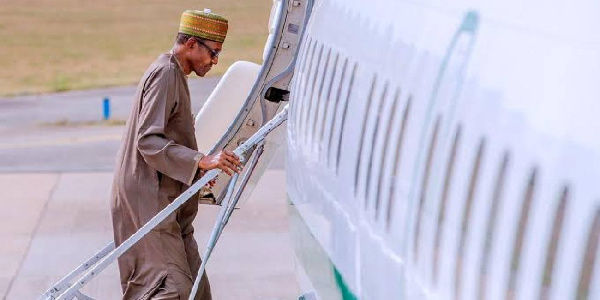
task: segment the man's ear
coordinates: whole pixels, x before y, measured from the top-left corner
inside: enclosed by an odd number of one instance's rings
[[[185,44],[186,49],[192,50],[193,49],[195,44],[196,44],[196,40],[195,42],[194,38],[189,38],[185,43]]]

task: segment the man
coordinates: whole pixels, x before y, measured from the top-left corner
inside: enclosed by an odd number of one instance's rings
[[[134,100],[133,110],[127,123],[127,129],[119,151],[112,192],[111,206],[115,243],[121,244],[184,191],[201,174],[210,169],[219,168],[230,175],[234,172],[239,172],[240,162],[233,152],[225,151],[212,156],[202,154],[197,151],[187,78],[192,71],[202,77],[216,64],[227,32],[228,24],[227,20],[207,10],[201,11],[188,10],[182,14],[179,31],[175,44],[170,53],[162,54],[147,70],[140,81]],[[119,269],[124,299],[188,299],[192,286],[201,264],[192,224],[198,209],[197,199],[191,199],[119,258]],[[210,288],[205,273],[196,299],[211,299]]]

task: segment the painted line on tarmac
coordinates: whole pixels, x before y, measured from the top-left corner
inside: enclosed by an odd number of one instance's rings
[[[79,137],[63,138],[48,140],[48,139],[37,141],[20,142],[8,143],[0,143],[0,150],[9,149],[23,149],[44,147],[51,146],[61,146],[79,144],[98,142],[107,141],[120,141],[123,135],[119,134],[117,135],[101,135],[89,137]]]

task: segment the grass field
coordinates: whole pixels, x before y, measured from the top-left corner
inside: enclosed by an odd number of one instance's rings
[[[118,0],[0,0],[0,96],[92,88],[136,83],[150,63],[162,52],[168,51],[172,45],[178,28],[180,15],[186,9],[202,9],[206,7],[229,18],[229,32],[219,63],[208,75],[218,75],[223,73],[232,62],[239,60],[247,60],[261,63],[264,44],[268,33],[267,25],[272,0],[214,0],[210,1]]]

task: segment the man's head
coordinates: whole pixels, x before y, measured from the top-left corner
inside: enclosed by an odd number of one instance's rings
[[[212,66],[218,63],[218,56],[222,48],[228,28],[228,21],[224,18],[218,15],[212,13],[206,9],[203,11],[187,10],[182,14],[179,31],[176,39],[175,52],[187,75],[193,71],[199,76],[203,76],[210,70]]]
[[[222,43],[216,42],[185,34],[179,33],[176,39],[176,52],[184,68],[187,64],[188,70],[184,70],[187,75],[193,71],[199,76],[204,76],[212,67],[218,63],[218,55],[222,48]]]

